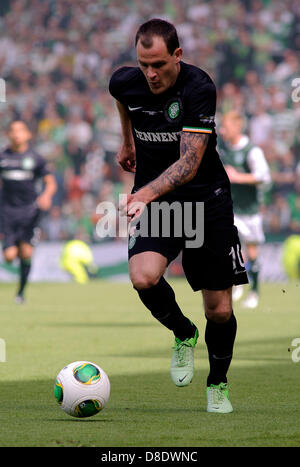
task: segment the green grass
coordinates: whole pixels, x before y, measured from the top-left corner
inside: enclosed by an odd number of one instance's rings
[[[143,306],[130,285],[101,281],[82,286],[74,284],[30,284],[27,293],[27,304],[20,306],[13,303],[15,284],[1,284],[0,337],[6,341],[6,362],[0,363],[0,387],[1,401],[0,446],[105,446],[114,447],[147,446],[175,447],[194,446],[300,446],[299,401],[300,362],[295,364],[291,358],[291,341],[300,336],[299,315],[300,285],[294,283],[286,284],[263,284],[261,305],[257,311],[246,311],[236,306],[235,311],[238,322],[238,330],[234,358],[229,372],[230,392],[234,412],[226,415],[206,413],[205,384],[208,371],[207,351],[204,342],[204,320],[201,293],[194,294],[183,280],[174,280],[173,284],[179,303],[185,312],[199,327],[200,337],[195,353],[195,376],[192,384],[185,388],[176,388],[171,382],[169,368],[173,342],[171,333],[157,323]],[[111,382],[111,398],[104,411],[89,419],[75,419],[65,414],[56,403],[53,394],[55,377],[62,367],[75,360],[88,360],[96,362],[107,371]]]

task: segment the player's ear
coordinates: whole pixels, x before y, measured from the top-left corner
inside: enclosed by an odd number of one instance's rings
[[[179,48],[176,48],[173,54],[173,55],[175,59],[175,63],[178,63],[182,58],[183,52],[181,47],[177,47]]]

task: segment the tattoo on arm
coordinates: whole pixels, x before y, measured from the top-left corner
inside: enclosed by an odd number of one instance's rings
[[[205,151],[208,142],[209,136],[208,134],[199,133],[181,132],[180,151],[180,159],[179,159],[154,180],[148,184],[148,188],[152,190],[154,199],[167,193],[173,190],[178,186],[182,185],[193,179],[198,169]]]

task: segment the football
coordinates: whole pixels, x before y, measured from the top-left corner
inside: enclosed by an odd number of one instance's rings
[[[104,370],[94,363],[86,361],[76,361],[65,366],[57,375],[54,387],[54,395],[62,410],[70,416],[83,418],[93,416],[102,410],[108,402],[110,395],[110,382],[108,377]]]

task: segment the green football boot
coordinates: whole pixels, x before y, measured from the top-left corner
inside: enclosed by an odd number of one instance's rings
[[[185,339],[183,342],[179,338],[175,337],[174,351],[172,356],[171,365],[171,378],[175,385],[181,387],[186,386],[191,383],[193,377],[194,371],[194,349],[196,345],[199,334],[197,327],[196,329],[194,337]]]
[[[229,413],[233,411],[232,405],[229,400],[228,391],[228,383],[220,383],[219,385],[215,385],[211,384],[207,389],[207,412],[220,413]]]

